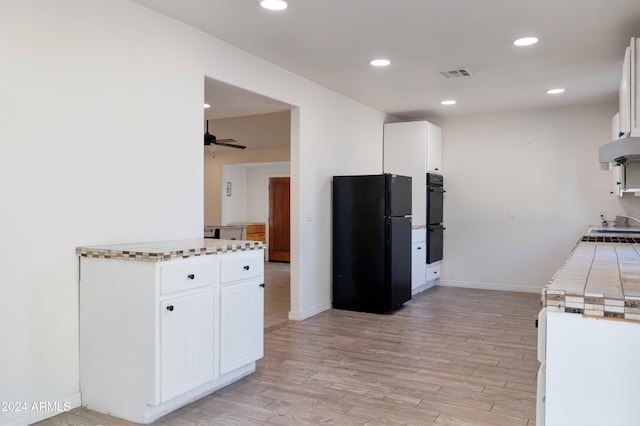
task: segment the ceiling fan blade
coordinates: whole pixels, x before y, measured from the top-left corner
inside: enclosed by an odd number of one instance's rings
[[[240,145],[237,144],[237,140],[228,138],[226,139],[217,139],[215,135],[210,134],[208,130],[209,120],[206,120],[206,132],[204,135],[204,145],[207,146],[216,145],[223,146],[240,149],[246,149],[246,146]]]
[[[246,146],[236,144],[227,142],[227,141],[231,141],[236,142],[235,140],[231,139],[220,139],[213,141],[213,144],[223,146],[240,149],[246,149]]]

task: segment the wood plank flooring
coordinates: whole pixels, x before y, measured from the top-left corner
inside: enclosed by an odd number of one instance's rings
[[[539,365],[536,359],[536,331],[534,324],[540,301],[538,294],[437,287],[416,296],[393,315],[378,315],[336,310],[327,311],[301,322],[290,321],[265,333],[265,357],[258,362],[256,373],[158,420],[157,425],[232,425],[287,424],[390,425],[395,424],[426,425],[535,425],[536,373]],[[43,422],[50,425],[66,425],[131,424],[124,421],[80,408]]]
[[[265,299],[264,308],[264,325],[267,330],[273,327],[288,321],[288,314],[290,310],[290,264],[279,262],[265,262],[264,276],[265,282],[265,290],[264,295]]]

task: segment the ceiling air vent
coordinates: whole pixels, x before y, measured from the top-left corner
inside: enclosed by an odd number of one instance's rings
[[[471,72],[467,69],[461,68],[457,68],[455,69],[445,70],[439,71],[439,74],[443,77],[448,79],[453,78],[458,78],[467,77],[471,76]]]

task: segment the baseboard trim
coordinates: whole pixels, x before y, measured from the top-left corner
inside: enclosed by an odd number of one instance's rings
[[[41,401],[23,402],[13,401],[17,406],[7,407],[13,410],[3,415],[0,415],[0,424],[7,425],[26,425],[35,423],[55,416],[62,413],[72,410],[81,406],[81,394],[78,392],[55,401]]]
[[[303,311],[290,311],[288,315],[289,320],[300,321],[309,318],[332,308],[331,302],[326,304],[317,305],[311,308],[307,309]]]
[[[429,281],[425,284],[416,288],[412,289],[412,296],[414,296],[429,289],[435,287],[433,286],[437,285],[437,281],[433,280],[432,280],[430,281]]]
[[[500,283],[478,282],[444,280],[440,279],[436,285],[441,286],[469,288],[488,290],[509,291],[532,293],[540,293],[542,288],[542,287],[525,286],[521,285]]]

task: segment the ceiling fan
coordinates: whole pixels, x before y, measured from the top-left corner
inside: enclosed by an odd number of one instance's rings
[[[206,132],[204,135],[204,145],[207,146],[216,145],[223,146],[240,149],[246,149],[246,146],[241,145],[237,144],[235,139],[217,139],[215,135],[210,134],[208,128],[208,124],[209,120],[207,120],[207,125]]]

